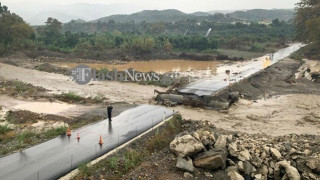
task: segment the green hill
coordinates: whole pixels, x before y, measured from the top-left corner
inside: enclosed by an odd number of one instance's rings
[[[112,20],[119,23],[124,23],[133,22],[138,23],[144,21],[148,23],[161,22],[171,22],[184,21],[190,19],[200,21],[206,20],[211,21],[218,20],[212,16],[215,15],[208,12],[197,12],[189,14],[173,9],[169,9],[167,10],[146,10],[139,12],[127,15],[113,15],[105,17],[92,21],[93,22],[108,22]],[[225,15],[233,19],[245,20],[250,22],[253,21],[255,22],[263,20],[268,20],[272,21],[273,19],[277,19],[287,21],[293,19],[294,13],[294,9],[275,9],[271,10],[259,9],[254,9],[252,10],[240,11],[232,12]]]
[[[271,10],[259,9],[255,9],[251,10],[243,11],[238,11],[231,13],[229,13],[230,16],[235,18],[250,21],[254,21],[269,20],[271,21],[278,18],[279,20],[288,21],[294,17],[294,10],[292,9],[275,9]]]
[[[183,20],[187,18],[191,18],[195,17],[194,15],[190,15],[174,9],[169,9],[167,10],[146,10],[128,15],[114,15],[101,18],[97,20],[94,21],[96,22],[98,21],[103,22],[107,22],[111,20],[122,23],[132,22],[133,21],[137,23],[144,21],[151,23],[154,22],[173,22]]]

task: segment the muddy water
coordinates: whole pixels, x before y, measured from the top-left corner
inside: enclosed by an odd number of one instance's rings
[[[202,79],[192,83],[186,87],[179,90],[182,93],[195,94],[199,96],[207,95],[211,95],[225,87],[235,82],[237,82],[252,75],[253,74],[273,64],[284,58],[288,57],[289,55],[302,47],[304,45],[297,43],[289,46],[289,47],[282,49],[277,52],[273,54],[268,54],[259,58],[247,61],[242,61],[234,63],[228,64],[223,64],[216,69],[216,74],[210,77],[206,78],[202,78]],[[225,73],[229,70],[229,74]]]
[[[209,70],[214,73],[219,62],[215,61],[202,61],[182,60],[154,60],[150,61],[132,61],[125,64],[118,64],[112,65],[114,64],[98,63],[100,64],[94,63],[81,63],[87,65],[91,68],[99,69],[104,68],[106,68],[110,70],[115,68],[120,71],[127,70],[125,69],[133,68],[137,70],[138,71],[144,72],[148,72],[153,71],[158,73],[175,72],[185,72],[197,70]],[[55,63],[53,64],[62,67],[73,68],[80,64],[78,63]]]
[[[10,97],[4,96],[0,96],[0,105],[4,107],[9,110],[25,110],[37,113],[54,114],[58,114],[69,110],[72,108],[76,107],[76,105],[72,105],[64,103],[52,102],[41,102],[22,100],[18,100]]]
[[[76,106],[77,105],[71,105],[63,103],[59,103],[43,102],[27,102],[25,103],[16,105],[15,107],[14,105],[14,109],[19,110],[26,110],[31,111],[37,113],[56,114],[67,110]]]

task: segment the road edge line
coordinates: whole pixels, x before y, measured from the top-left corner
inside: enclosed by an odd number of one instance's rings
[[[175,111],[173,115],[163,121],[162,121],[155,126],[144,132],[136,137],[125,143],[116,148],[101,156],[93,160],[86,164],[89,166],[89,167],[96,164],[102,160],[115,153],[117,153],[117,151],[125,147],[134,141],[141,138],[143,136],[152,131],[156,128],[160,127],[161,126],[166,122],[173,118],[174,115],[180,113],[176,111]],[[76,169],[63,176],[57,179],[60,180],[70,180],[76,176],[79,172],[79,168],[76,168]]]

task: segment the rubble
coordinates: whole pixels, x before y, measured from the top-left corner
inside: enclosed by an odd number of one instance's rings
[[[176,137],[174,141],[170,144],[170,149],[178,155],[184,155],[184,158],[178,157],[176,166],[180,169],[187,172],[197,172],[202,170],[208,175],[217,171],[225,171],[229,179],[234,180],[254,179],[259,180],[273,179],[280,180],[320,180],[320,140],[319,136],[311,135],[298,135],[294,134],[276,137],[264,135],[251,135],[244,133],[234,133],[217,129],[210,123],[206,121],[204,122],[188,122],[191,123],[196,123],[196,125],[188,124],[188,130]],[[209,137],[215,137],[211,141],[207,141]]]
[[[176,137],[170,144],[170,150],[171,150],[177,154],[179,156],[184,157],[193,155],[199,152],[204,149],[204,147],[202,143],[198,141],[193,137],[189,134],[187,134],[180,137]]]

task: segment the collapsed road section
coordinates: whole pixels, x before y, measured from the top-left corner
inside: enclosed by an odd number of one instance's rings
[[[172,105],[181,104],[188,105],[196,107],[204,107],[208,109],[227,110],[231,104],[238,100],[242,96],[248,95],[246,91],[242,89],[238,89],[235,91],[230,88],[245,81],[269,68],[268,67],[275,64],[289,56],[292,53],[300,49],[303,45],[299,43],[296,43],[284,49],[282,49],[275,53],[261,57],[257,59],[229,64],[218,67],[216,75],[209,79],[201,79],[185,86],[179,88],[175,91],[168,92],[164,93],[159,93],[156,99],[159,102],[166,105]],[[294,74],[296,69],[293,69],[290,75]],[[300,62],[297,62],[298,66],[298,69],[300,65]]]
[[[50,179],[56,179],[76,168],[81,164],[92,160],[127,142],[173,115],[173,111],[164,107],[149,105],[140,105],[140,106],[130,109],[122,113],[111,121],[105,120],[100,122],[80,129],[75,131],[71,132],[71,136],[63,135],[47,142],[19,152],[2,158],[0,160],[0,179],[6,180],[27,179],[25,180]]]
[[[288,48],[282,49],[277,52],[273,54],[264,56],[257,59],[258,60],[254,60],[233,64],[235,65],[226,65],[219,68],[215,77],[211,79],[202,79],[191,84],[183,88],[179,89],[179,93],[190,94],[194,94],[199,96],[203,96],[207,95],[208,96],[212,95],[216,92],[223,88],[227,87],[230,83],[237,82],[252,75],[253,74],[265,68],[270,65],[271,65],[288,56],[292,53],[298,50],[302,45],[299,43],[289,46]],[[231,74],[225,75],[227,70]]]

